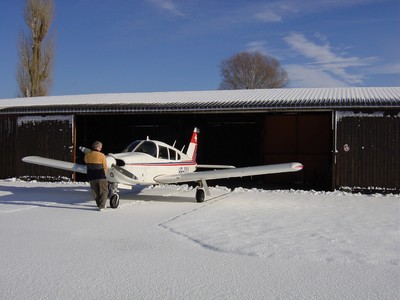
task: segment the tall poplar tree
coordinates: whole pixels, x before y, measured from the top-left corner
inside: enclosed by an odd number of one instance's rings
[[[48,95],[52,82],[52,71],[54,59],[54,35],[49,35],[49,30],[54,17],[54,5],[53,0],[26,0],[24,14],[24,18],[27,28],[27,32],[22,31],[18,45],[19,57],[19,62],[16,77],[21,97],[31,97]]]

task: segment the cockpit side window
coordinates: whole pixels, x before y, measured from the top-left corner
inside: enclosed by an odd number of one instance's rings
[[[170,159],[173,160],[177,160],[177,156],[175,150],[171,149],[169,149],[170,155]]]
[[[158,156],[157,155],[157,145],[153,142],[149,141],[145,141],[139,145],[135,150],[134,152],[139,152],[148,154],[154,157]]]
[[[163,146],[159,146],[159,158],[162,159],[169,159],[168,148],[167,148]]]

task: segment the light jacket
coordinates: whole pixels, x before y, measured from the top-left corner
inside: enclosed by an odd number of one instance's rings
[[[106,179],[105,172],[106,174],[107,169],[107,165],[106,158],[104,154],[98,151],[94,150],[92,150],[92,151],[86,154],[85,155],[84,160],[87,166],[87,178],[89,181],[94,180],[102,179]]]

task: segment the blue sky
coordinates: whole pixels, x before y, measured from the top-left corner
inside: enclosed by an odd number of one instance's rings
[[[217,90],[221,80],[219,66],[221,61],[241,51],[259,51],[278,59],[289,76],[289,87],[396,86],[400,86],[400,0],[285,0],[281,1],[229,0],[55,0],[56,14],[52,29],[56,36],[56,54],[51,95],[103,93],[206,90]],[[17,42],[19,34],[24,27],[23,16],[24,0],[0,0],[0,98],[14,98],[18,93],[15,77],[17,62]]]

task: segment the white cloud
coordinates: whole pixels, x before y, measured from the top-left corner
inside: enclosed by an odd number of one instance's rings
[[[382,74],[387,75],[396,74],[400,74],[400,63],[393,63],[395,64],[377,66],[375,67],[369,68],[368,71],[373,74]]]
[[[316,88],[321,87],[327,88],[328,87],[344,87],[349,86],[346,82],[336,79],[328,73],[320,69],[314,68],[308,66],[296,65],[285,65],[284,68],[288,72],[289,76],[289,86],[292,87]]]
[[[146,0],[161,9],[164,10],[168,11],[170,13],[177,16],[184,16],[184,13],[178,9],[177,5],[175,4],[173,0]]]
[[[312,70],[322,72],[327,76],[331,76],[332,78],[336,78],[345,85],[358,85],[363,83],[364,76],[358,73],[354,73],[354,69],[362,67],[368,66],[376,59],[371,57],[364,58],[356,57],[345,57],[335,53],[327,42],[321,46],[311,41],[307,40],[303,34],[293,33],[284,38],[284,39],[296,53],[301,55],[310,60],[307,64],[311,67],[307,70]]]
[[[256,13],[255,18],[263,22],[278,22],[282,20],[282,17],[276,13],[275,13],[272,11],[266,11],[262,12]]]
[[[246,47],[246,51],[251,52],[259,52],[263,54],[266,54],[266,46],[265,48],[266,42],[262,41],[255,41],[247,43]]]
[[[258,52],[262,54],[279,60],[279,61],[284,59],[283,55],[282,57],[283,52],[279,48],[271,47],[270,43],[265,42],[267,41],[258,40],[257,41],[253,41],[249,42],[245,45],[245,47],[244,51],[249,52]]]
[[[264,22],[273,22],[282,21],[286,18],[296,15],[304,15],[318,13],[339,8],[356,6],[385,1],[383,0],[300,0],[280,0],[278,1],[270,1],[266,4],[258,5],[257,12],[253,14],[257,20]]]

